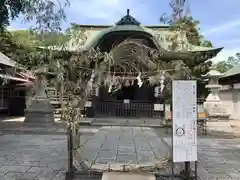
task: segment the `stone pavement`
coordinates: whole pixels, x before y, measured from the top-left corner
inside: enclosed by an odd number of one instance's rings
[[[0,135],[0,180],[54,180],[60,180],[65,178],[65,173],[67,169],[67,140],[66,135],[62,134],[54,135],[53,133],[41,135],[33,134],[14,134],[5,132],[5,134]],[[199,140],[198,152],[199,164],[198,172],[201,180],[240,180],[240,138],[229,139],[208,137],[202,137]],[[82,136],[81,143],[86,144],[91,138],[93,136],[87,133]],[[169,143],[171,142],[170,138],[164,136],[164,140]],[[162,131],[158,129],[157,131]]]
[[[62,135],[24,135],[7,134],[0,136],[0,142],[1,146],[0,151],[0,180],[20,180],[41,179],[52,180],[50,179],[59,180],[64,179],[64,173],[67,167],[67,155],[66,136]]]
[[[99,129],[99,131],[86,142],[82,151],[82,155],[87,162],[93,167],[103,168],[107,164],[113,165],[113,166],[126,164],[124,165],[134,166],[137,164],[145,165],[155,167],[156,161],[160,165],[163,161],[167,159],[169,154],[170,150],[165,141],[158,137],[154,130],[150,128],[136,127],[121,127],[117,126],[113,127],[106,126]]]
[[[202,180],[240,180],[240,138],[231,139],[215,138],[216,139],[206,137],[204,138],[198,139],[198,174],[201,179]],[[171,145],[171,139],[169,138],[164,138],[166,142],[170,145]]]
[[[129,125],[137,127],[161,127],[165,121],[163,119],[155,118],[117,118],[111,117],[113,118],[87,118],[84,120],[91,122],[92,125],[97,126],[95,125],[107,126],[111,125],[118,126],[129,126]]]

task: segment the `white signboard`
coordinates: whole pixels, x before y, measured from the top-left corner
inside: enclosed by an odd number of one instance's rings
[[[86,101],[85,104],[84,108],[85,107],[92,107],[92,102],[91,101]]]
[[[198,161],[197,160],[197,105],[196,98],[197,100],[196,93],[196,81],[186,80],[188,81],[173,81],[172,85],[173,91],[172,99],[173,109],[172,115],[173,117],[173,162]]]
[[[129,104],[130,102],[130,100],[128,99],[124,99],[124,104]]]
[[[164,105],[162,104],[154,104],[154,111],[163,111],[164,109]]]

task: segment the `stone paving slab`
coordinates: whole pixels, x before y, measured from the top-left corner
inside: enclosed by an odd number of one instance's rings
[[[63,135],[67,134],[67,130],[66,127],[26,127],[4,128],[2,129],[0,123],[0,136],[4,134],[32,134],[47,135],[51,135],[51,134],[55,135],[60,134],[58,135]],[[79,131],[81,134],[87,134],[85,133],[92,134],[93,134],[97,132],[99,128],[97,127],[87,127],[81,126],[81,129],[80,127]]]
[[[67,169],[67,137],[64,135],[40,135],[30,134],[26,135],[20,134],[3,134],[0,138],[0,180],[30,180],[38,180],[42,179],[51,180],[61,180],[65,179],[65,173]],[[204,138],[200,138],[198,142],[198,157],[199,161],[198,168],[198,172],[201,180],[229,180],[227,179],[236,180],[240,180],[240,138],[228,139],[220,138],[214,139],[206,137]],[[84,135],[81,138],[82,146],[86,145],[89,140],[92,140],[92,136]],[[171,138],[165,138],[165,139],[171,146]],[[142,136],[138,136],[137,140],[144,139]]]
[[[232,179],[236,180],[240,180],[240,140],[239,138],[231,139],[232,140],[227,139],[223,139],[199,138],[198,141],[198,161],[199,159],[198,168],[198,175],[200,176],[202,180],[215,180],[220,179],[225,180]],[[169,138],[164,138],[164,139],[171,147],[171,139]]]
[[[113,165],[122,164],[134,165],[139,164],[152,164],[153,166],[156,162],[166,158],[169,153],[170,149],[166,145],[156,134],[154,130],[150,128],[134,127],[101,127],[95,135],[91,137],[85,145],[82,151],[82,155],[85,161],[87,160],[92,166],[103,164],[109,164]]]
[[[60,135],[25,135],[5,134],[0,137],[0,145],[1,143],[0,152],[0,180],[15,180],[19,179],[25,180],[32,179],[52,179],[60,173],[62,177],[62,172],[66,171],[67,165],[67,157],[66,136]],[[56,179],[61,179],[60,177]]]
[[[85,119],[91,122],[91,125],[112,126],[110,125],[117,126],[126,126],[143,127],[159,127],[163,126],[164,122],[164,119],[162,119],[156,118],[158,119],[151,118],[153,119],[147,118],[87,118]]]

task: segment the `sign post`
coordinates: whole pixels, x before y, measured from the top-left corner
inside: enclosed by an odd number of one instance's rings
[[[172,84],[172,115],[173,119],[172,132],[173,163],[180,162],[185,162],[185,175],[186,179],[190,179],[190,162],[197,162],[197,97],[196,81],[188,80],[180,80],[178,81],[173,81]]]

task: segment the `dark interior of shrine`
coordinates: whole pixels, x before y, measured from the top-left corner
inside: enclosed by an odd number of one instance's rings
[[[99,99],[103,101],[108,100],[121,100],[128,99],[134,101],[147,101],[154,102],[155,100],[154,91],[154,87],[150,85],[148,84],[150,83],[145,83],[140,87],[138,86],[136,80],[135,83],[133,85],[125,86],[124,85],[118,90],[114,92],[109,93],[108,91],[108,87],[100,87],[99,98]]]
[[[123,99],[135,100],[135,96],[136,92],[139,87],[138,87],[135,85],[131,85],[127,86],[124,86],[118,91],[116,97],[117,95],[117,100],[125,100]]]

